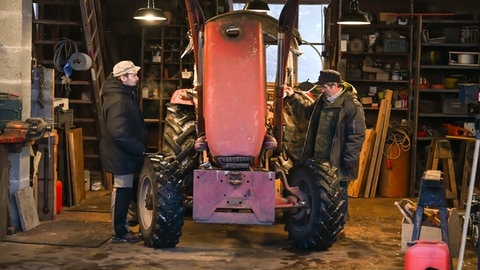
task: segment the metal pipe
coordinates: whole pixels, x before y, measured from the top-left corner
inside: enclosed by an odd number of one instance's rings
[[[465,214],[464,219],[461,243],[458,260],[457,265],[457,270],[461,270],[462,268],[463,261],[467,234],[469,222],[471,207],[476,175],[479,155],[480,143],[480,129],[478,129],[478,125],[480,120],[477,117],[475,125],[477,126],[477,131],[475,144],[474,151],[474,156],[472,164],[472,168],[469,183],[469,189]]]

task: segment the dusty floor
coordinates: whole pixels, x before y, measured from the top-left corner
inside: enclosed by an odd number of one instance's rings
[[[392,203],[398,199],[385,198],[365,199],[356,199],[350,198],[350,219],[346,228],[346,237],[337,241],[329,250],[321,252],[309,252],[293,249],[281,224],[270,226],[250,226],[201,224],[195,223],[187,217],[183,229],[183,235],[178,246],[173,249],[158,250],[145,247],[143,243],[129,244],[114,244],[109,240],[97,248],[73,247],[65,247],[53,245],[23,244],[4,241],[0,243],[0,269],[403,269],[405,255],[400,251],[401,233],[401,215]],[[73,212],[64,209],[54,222],[62,220],[93,221],[109,221],[109,213],[87,212]],[[477,269],[476,249],[468,241],[462,269]],[[453,259],[453,265],[455,270],[457,260]]]

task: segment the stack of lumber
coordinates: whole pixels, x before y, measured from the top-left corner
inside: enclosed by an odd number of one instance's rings
[[[348,189],[348,195],[351,197],[375,197],[381,167],[386,135],[388,130],[393,92],[392,90],[385,90],[385,99],[382,99],[380,106],[375,129],[367,129],[365,139],[360,156],[360,164],[358,178],[350,183]]]

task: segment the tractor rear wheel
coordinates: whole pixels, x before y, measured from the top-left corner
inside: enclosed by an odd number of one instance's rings
[[[170,156],[174,156],[179,163],[179,170],[178,174],[182,181],[184,192],[188,195],[192,195],[193,170],[198,168],[199,163],[198,158],[198,153],[194,148],[194,144],[196,137],[196,132],[195,123],[196,119],[195,108],[192,106],[177,104],[168,104],[164,130],[162,154],[163,153]]]
[[[183,222],[183,202],[184,198],[181,186],[176,176],[178,162],[168,162],[160,155],[154,155],[146,158],[139,180],[138,191],[138,210],[139,226],[146,246],[157,248],[171,248],[176,246],[182,233]]]
[[[169,248],[174,247],[178,244],[183,224],[183,215],[185,208],[185,196],[192,193],[193,172],[198,166],[198,153],[193,149],[196,136],[195,124],[196,116],[194,107],[176,104],[168,104],[165,122],[162,152],[146,159],[140,178],[138,189],[138,213],[140,228],[146,246],[157,248]]]
[[[302,166],[291,169],[288,179],[291,186],[297,186],[303,194],[306,205],[306,207],[286,212],[286,222],[285,229],[288,231],[289,239],[293,240],[295,246],[302,249],[309,250],[325,250],[332,246],[336,239],[336,235],[343,229],[346,204],[344,196],[345,189],[341,188],[339,180],[319,174],[313,172],[311,169]]]

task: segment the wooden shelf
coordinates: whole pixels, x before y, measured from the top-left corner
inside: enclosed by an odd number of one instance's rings
[[[378,111],[379,109],[380,108],[367,107],[363,107],[364,110],[369,111]],[[408,108],[396,108],[392,107],[391,110],[392,111],[408,111]]]
[[[348,78],[346,79],[350,82],[356,82],[373,83],[396,83],[394,84],[400,83],[407,84],[411,82],[408,80],[378,80],[360,79],[352,79]]]
[[[465,44],[461,42],[461,27],[468,26],[480,26],[480,22],[469,20],[455,19],[452,15],[439,19],[435,19],[419,17],[415,30],[417,39],[415,44],[417,59],[413,71],[413,80],[416,82],[425,80],[432,84],[443,84],[445,79],[451,76],[460,74],[464,76],[464,81],[473,82],[478,82],[480,78],[480,66],[472,65],[465,65],[447,64],[452,59],[451,54],[457,51],[477,53],[480,46],[479,40],[474,44],[468,39]],[[414,126],[412,145],[411,179],[416,179],[425,169],[424,161],[428,158],[424,151],[424,146],[435,138],[431,136],[418,136],[418,132],[427,129],[432,131],[428,134],[446,134],[444,124],[452,124],[459,127],[463,122],[473,122],[477,115],[443,113],[443,111],[450,112],[457,112],[450,108],[444,108],[451,105],[443,103],[447,98],[453,100],[454,104],[462,107],[462,111],[466,113],[466,104],[460,105],[455,103],[460,101],[460,89],[456,88],[441,89],[423,88],[419,84],[415,85],[413,102],[416,107],[413,118]],[[411,182],[411,190],[418,183]],[[421,105],[433,106],[426,110]],[[431,63],[442,63],[435,66]],[[427,37],[423,33],[428,33]]]
[[[189,41],[186,35],[188,28],[186,25],[165,25],[161,26],[144,26],[142,33],[142,61],[140,89],[147,87],[150,94],[153,89],[158,89],[158,93],[159,97],[145,97],[141,96],[141,105],[145,118],[149,140],[148,145],[149,149],[158,150],[161,148],[162,140],[163,127],[166,110],[165,105],[170,100],[170,96],[176,89],[180,88],[191,87],[192,81],[180,79],[181,73],[184,69],[193,70],[192,60],[188,58],[181,58],[181,54]],[[151,47],[153,43],[157,46],[161,62],[152,62],[152,53],[158,52]],[[151,118],[157,116],[157,118]]]

